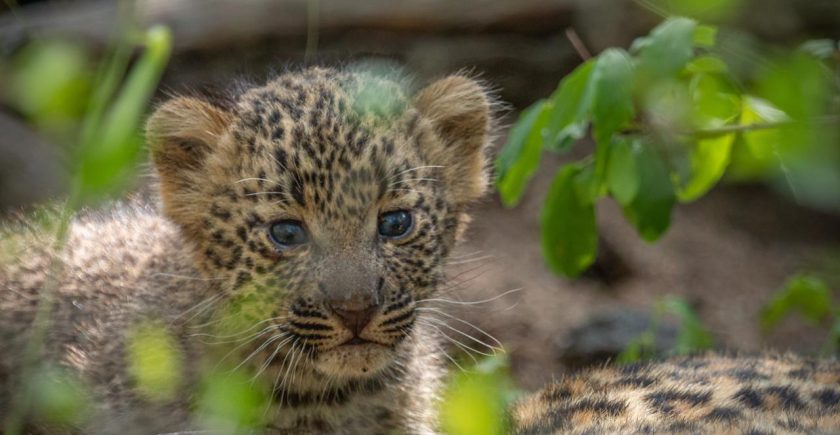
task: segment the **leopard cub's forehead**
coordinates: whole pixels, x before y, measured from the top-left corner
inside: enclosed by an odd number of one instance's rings
[[[400,173],[422,165],[423,160],[417,145],[417,135],[425,134],[418,125],[418,114],[409,106],[405,81],[398,78],[362,72],[342,72],[326,69],[315,69],[299,73],[282,75],[263,86],[246,91],[238,100],[235,119],[230,131],[233,168],[230,159],[220,158],[220,164],[240,182],[239,187],[244,195],[257,196],[256,200],[270,199],[283,206],[312,211],[324,218],[354,217],[376,208],[377,204],[408,196],[418,197],[428,190],[399,177]],[[273,192],[261,199],[258,192]]]
[[[341,72],[325,69],[314,69],[301,73],[292,73],[280,76],[261,87],[251,89],[241,97],[237,108],[238,120],[234,127],[234,134],[238,135],[237,140],[251,142],[264,141],[276,146],[285,146],[294,150],[299,148],[308,155],[345,149],[356,152],[364,151],[370,145],[369,140],[376,136],[387,136],[392,133],[406,110],[405,82],[397,78],[366,73]],[[323,149],[309,149],[320,145]]]

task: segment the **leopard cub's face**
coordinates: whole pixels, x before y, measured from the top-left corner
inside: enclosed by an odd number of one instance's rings
[[[230,307],[248,301],[258,309],[246,310],[249,324],[269,333],[255,344],[272,343],[264,348],[278,359],[297,349],[307,356],[302,363],[330,376],[367,377],[389,366],[414,327],[417,303],[432,296],[443,278],[443,264],[463,223],[465,205],[482,194],[486,183],[484,156],[490,114],[488,98],[479,84],[459,75],[440,80],[410,97],[400,82],[364,72],[312,69],[276,78],[264,86],[252,88],[225,106],[194,98],[175,98],[160,108],[149,122],[148,130],[167,214],[195,245],[198,268],[208,277],[223,284],[219,287]]]

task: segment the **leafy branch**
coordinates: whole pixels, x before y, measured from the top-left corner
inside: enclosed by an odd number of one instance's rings
[[[691,202],[705,195],[725,175],[736,153],[746,152],[758,159],[776,158],[787,179],[797,181],[809,164],[822,164],[823,147],[836,142],[840,115],[830,112],[832,97],[838,95],[818,58],[799,51],[757,78],[755,94],[745,93],[722,59],[714,53],[717,30],[686,18],[669,18],[645,37],[637,39],[629,50],[610,48],[592,58],[574,31],[566,33],[584,62],[562,80],[552,95],[523,110],[496,162],[497,186],[504,204],[512,208],[518,203],[540,162],[543,151],[566,152],[587,135],[595,141],[593,154],[559,168],[545,200],[541,215],[542,249],[547,262],[554,272],[575,278],[595,261],[598,238],[594,204],[608,196],[621,205],[626,219],[634,225],[642,238],[650,243],[660,238],[670,225],[671,211],[677,202]],[[835,189],[840,192],[840,171],[833,171],[836,181]],[[806,163],[801,155],[809,155],[812,160]]]

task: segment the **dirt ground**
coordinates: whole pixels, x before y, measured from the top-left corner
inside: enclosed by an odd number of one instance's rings
[[[714,335],[716,347],[732,351],[789,350],[800,352],[817,352],[829,329],[824,325],[812,326],[792,317],[770,335],[762,335],[757,318],[762,307],[792,274],[838,258],[836,252],[840,244],[840,218],[805,209],[761,186],[723,186],[695,203],[676,207],[670,231],[654,245],[643,242],[624,218],[617,204],[604,201],[597,208],[600,234],[609,254],[600,253],[595,272],[573,281],[555,275],[545,266],[540,252],[538,214],[542,199],[560,160],[548,155],[521,204],[515,209],[504,209],[495,195],[474,210],[472,226],[451,265],[454,288],[446,297],[463,301],[482,301],[515,289],[521,289],[492,301],[473,305],[452,305],[453,313],[483,329],[502,341],[510,357],[513,375],[521,387],[531,389],[567,370],[561,361],[562,346],[571,330],[597,313],[633,310],[648,311],[658,297],[670,294],[683,296],[695,309],[704,324]],[[467,326],[455,321],[453,325],[469,331]]]

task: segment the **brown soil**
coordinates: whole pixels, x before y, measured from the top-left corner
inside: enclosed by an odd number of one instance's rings
[[[560,363],[557,345],[571,329],[596,312],[624,307],[648,310],[658,297],[669,294],[680,295],[690,302],[713,335],[719,348],[738,351],[773,349],[816,352],[826,337],[827,327],[804,324],[793,317],[768,336],[761,335],[758,318],[762,306],[790,275],[810,268],[829,257],[840,245],[840,219],[802,208],[762,187],[734,186],[720,187],[695,203],[676,207],[670,231],[654,245],[643,242],[624,218],[618,205],[604,200],[597,208],[600,235],[610,255],[600,255],[595,272],[574,281],[553,275],[546,267],[540,253],[538,214],[542,199],[560,160],[548,155],[521,204],[515,209],[503,209],[496,196],[475,209],[472,227],[451,266],[456,288],[447,297],[467,301],[485,300],[513,289],[522,289],[487,303],[454,307],[458,315],[502,340],[511,358],[513,374],[523,388],[534,388],[567,369]]]

